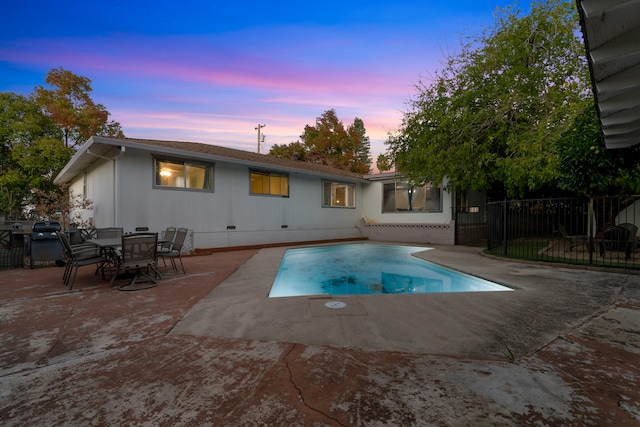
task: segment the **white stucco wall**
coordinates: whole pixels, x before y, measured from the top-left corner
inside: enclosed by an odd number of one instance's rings
[[[455,223],[452,219],[453,194],[443,190],[441,194],[442,200],[442,212],[382,212],[383,200],[383,183],[388,180],[375,179],[363,189],[364,199],[362,214],[361,232],[371,240],[429,244],[455,244]]]
[[[293,173],[289,175],[289,198],[250,195],[250,183],[249,166],[219,161],[214,165],[214,188],[212,192],[164,188],[154,188],[154,156],[148,151],[129,148],[114,160],[98,160],[87,170],[87,197],[94,201],[93,210],[88,212],[95,227],[121,226],[125,232],[132,232],[137,227],[148,227],[150,231],[163,232],[168,226],[187,227],[189,231],[186,244],[187,250],[333,239],[363,237],[374,239],[413,242],[453,243],[454,231],[451,215],[452,195],[442,191],[442,212],[426,213],[382,213],[382,180],[356,184],[356,208],[334,208],[322,207],[322,178],[313,176]],[[83,176],[79,175],[73,182],[74,191],[83,192]]]
[[[451,193],[442,190],[442,212],[392,212],[383,213],[382,210],[383,203],[382,199],[383,195],[382,186],[384,181],[376,180],[367,185],[363,191],[364,192],[363,219],[365,223],[424,224],[449,224],[453,218],[451,218],[452,212],[451,207],[453,202]],[[446,180],[442,185],[446,185]]]
[[[114,172],[114,162],[100,159],[86,172],[87,177],[86,198],[92,202],[92,209],[77,211],[86,223],[93,224],[100,224],[100,227],[107,227],[115,225],[115,207],[114,203],[115,197],[113,182]],[[74,195],[80,195],[84,193],[84,173],[77,176],[72,182],[70,187]]]
[[[101,206],[97,206],[95,214],[96,227],[117,225],[124,228],[125,232],[131,231],[140,226],[146,226],[152,231],[162,232],[167,226],[186,227],[191,231],[186,245],[192,248],[209,248],[342,238],[361,237],[357,226],[361,217],[360,209],[336,208],[322,208],[321,178],[295,174],[289,176],[290,198],[249,195],[249,167],[220,162],[214,165],[214,192],[191,191],[178,189],[153,188],[153,158],[150,153],[137,150],[128,150],[117,162],[118,176],[118,210],[114,224],[108,222],[109,217],[101,215]],[[362,199],[361,184],[357,184],[356,200]]]

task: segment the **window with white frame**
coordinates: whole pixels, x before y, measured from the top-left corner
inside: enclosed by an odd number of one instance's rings
[[[413,185],[405,181],[397,181],[383,183],[383,198],[382,213],[399,212],[442,212],[442,193],[441,186],[434,186],[432,182],[428,182],[423,185]]]
[[[213,165],[209,164],[186,161],[166,160],[157,158],[155,161],[155,186],[160,187],[189,189],[192,190],[204,190],[211,191],[213,188]]]
[[[289,176],[286,174],[272,172],[256,171],[252,170],[250,173],[250,194],[255,195],[266,195],[284,197],[289,197]]]
[[[322,203],[322,207],[338,207],[355,208],[355,184],[329,181],[323,181],[322,192],[323,190]]]

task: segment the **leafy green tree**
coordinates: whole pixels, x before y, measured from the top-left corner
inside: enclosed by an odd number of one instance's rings
[[[343,123],[338,118],[334,109],[329,109],[317,118],[315,126],[306,125],[303,133],[300,137],[301,142],[307,147],[306,161],[327,164],[337,168],[359,173],[365,173],[369,171],[370,162],[369,139],[366,135],[363,121],[356,117],[352,125],[345,129]]]
[[[62,133],[59,127],[49,118],[42,113],[38,105],[32,100],[14,93],[6,92],[0,94],[0,148],[2,156],[0,160],[0,211],[8,213],[10,217],[18,217],[26,205],[36,203],[34,189],[51,190],[55,188],[52,181],[57,174],[71,158],[72,151],[62,143]]]
[[[556,147],[560,160],[558,169],[560,176],[558,183],[561,188],[583,195],[594,196],[631,193],[636,195],[640,190],[640,145],[619,149],[606,149],[602,137],[594,102],[587,105],[581,114],[576,117],[573,124],[556,142]]]
[[[120,124],[109,120],[110,114],[102,104],[96,104],[89,95],[92,91],[90,78],[76,75],[69,71],[62,68],[49,70],[45,82],[53,89],[47,89],[42,86],[37,87],[33,96],[34,100],[53,121],[59,125],[63,133],[64,144],[68,147],[74,147],[80,145],[93,135],[124,137]]]
[[[377,156],[376,166],[379,172],[385,172],[391,170],[393,166],[393,162],[391,157],[388,154],[382,153]]]
[[[292,159],[296,159],[300,161],[304,161],[307,152],[306,148],[301,142],[297,141],[289,144],[281,144],[283,145],[274,144],[270,150],[268,154],[273,156]]]
[[[390,153],[395,160],[397,169],[409,178],[429,177],[440,183],[446,175],[451,185],[460,191],[502,188],[509,196],[520,196],[527,192],[555,185],[559,177],[558,167],[559,157],[555,149],[555,140],[573,124],[575,117],[583,111],[586,100],[591,97],[590,84],[583,43],[579,37],[579,23],[574,3],[549,0],[531,3],[531,12],[525,16],[516,6],[497,10],[495,24],[477,37],[471,37],[462,42],[459,55],[447,58],[444,68],[429,82],[418,82],[416,97],[410,101],[399,132],[388,140]]]

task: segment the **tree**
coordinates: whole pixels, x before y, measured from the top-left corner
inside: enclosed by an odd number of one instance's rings
[[[41,112],[39,107],[34,101],[14,93],[0,93],[0,145],[1,149],[0,168],[0,211],[8,213],[10,217],[18,217],[26,205],[35,203],[37,198],[34,194],[34,189],[50,190],[55,187],[52,181],[57,174],[71,158],[72,152],[62,144],[62,133],[56,124]]]
[[[93,209],[93,202],[85,197],[81,194],[75,194],[70,188],[70,184],[68,183],[47,190],[39,189],[33,190],[37,200],[34,207],[35,214],[41,219],[52,220],[59,220],[63,230],[69,230],[71,223],[75,223],[79,228],[86,228],[91,225],[82,216],[83,211]]]
[[[347,132],[349,140],[349,147],[354,153],[354,157],[349,167],[351,171],[364,174],[368,173],[370,170],[371,157],[370,156],[370,140],[366,133],[364,123],[360,118],[356,117],[352,125],[347,128]]]
[[[46,89],[42,86],[37,87],[33,96],[34,100],[53,121],[59,125],[62,130],[65,147],[74,147],[80,145],[93,135],[124,137],[120,124],[114,121],[109,121],[110,114],[102,104],[96,104],[90,96],[91,90],[91,80],[86,77],[76,75],[62,68],[49,70],[45,82],[54,89]]]
[[[273,145],[268,154],[274,156],[283,158],[296,159],[300,161],[304,161],[307,153],[306,148],[301,142],[297,141],[289,144],[288,145],[284,144],[280,145],[276,144]]]
[[[300,139],[307,149],[306,161],[327,164],[337,168],[359,173],[365,173],[369,171],[370,162],[369,139],[366,135],[363,121],[356,117],[353,124],[345,130],[343,123],[339,120],[334,109],[329,109],[317,118],[315,126],[306,125]]]
[[[577,35],[579,30],[577,14],[572,3],[549,0],[531,4],[531,13],[525,16],[516,8],[497,9],[495,25],[476,38],[471,37],[462,43],[459,55],[447,58],[444,68],[430,84],[419,82],[416,86],[418,94],[408,104],[399,132],[388,140],[389,149],[398,170],[409,178],[431,177],[439,184],[447,175],[450,185],[461,191],[503,188],[508,196],[520,196],[527,192],[555,185],[559,177],[558,165],[559,159],[553,142],[573,124],[575,117],[583,111],[586,102],[592,102],[584,46]]]
[[[390,156],[384,153],[382,153],[377,156],[376,166],[379,172],[385,172],[391,170],[393,166],[393,162]]]
[[[558,184],[562,189],[570,190],[581,195],[594,196],[629,193],[636,194],[640,191],[640,145],[618,149],[606,149],[601,133],[596,110],[595,103],[589,103],[581,114],[576,117],[573,124],[556,142],[556,147],[559,157],[559,168],[560,178]]]

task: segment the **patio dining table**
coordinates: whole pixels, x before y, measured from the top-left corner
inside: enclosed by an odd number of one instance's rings
[[[85,242],[90,243],[95,245],[102,249],[118,249],[121,247],[122,241],[121,237],[114,238],[101,238],[89,239]]]
[[[122,237],[111,237],[109,238],[98,238],[88,239],[84,242],[92,244],[100,248],[104,256],[112,261],[111,262],[101,267],[103,271],[107,269],[116,270],[119,260],[119,252],[122,247]],[[111,281],[112,287],[115,280],[119,278],[127,278],[133,276],[129,273],[123,273],[119,275],[112,277]],[[157,243],[160,244],[167,241],[160,238]]]
[[[121,237],[114,237],[110,238],[97,238],[85,240],[85,243],[93,244],[100,249],[102,255],[110,261],[100,266],[98,270],[102,271],[104,278],[104,272],[114,270],[118,261],[117,259],[118,250],[120,250],[122,245],[122,241]],[[111,281],[113,285],[113,282],[114,277]]]
[[[107,249],[116,250],[120,249],[122,245],[122,240],[120,236],[115,238],[103,238],[87,239],[86,242],[93,244],[103,249]],[[158,244],[166,243],[167,241],[162,239],[158,239]]]

